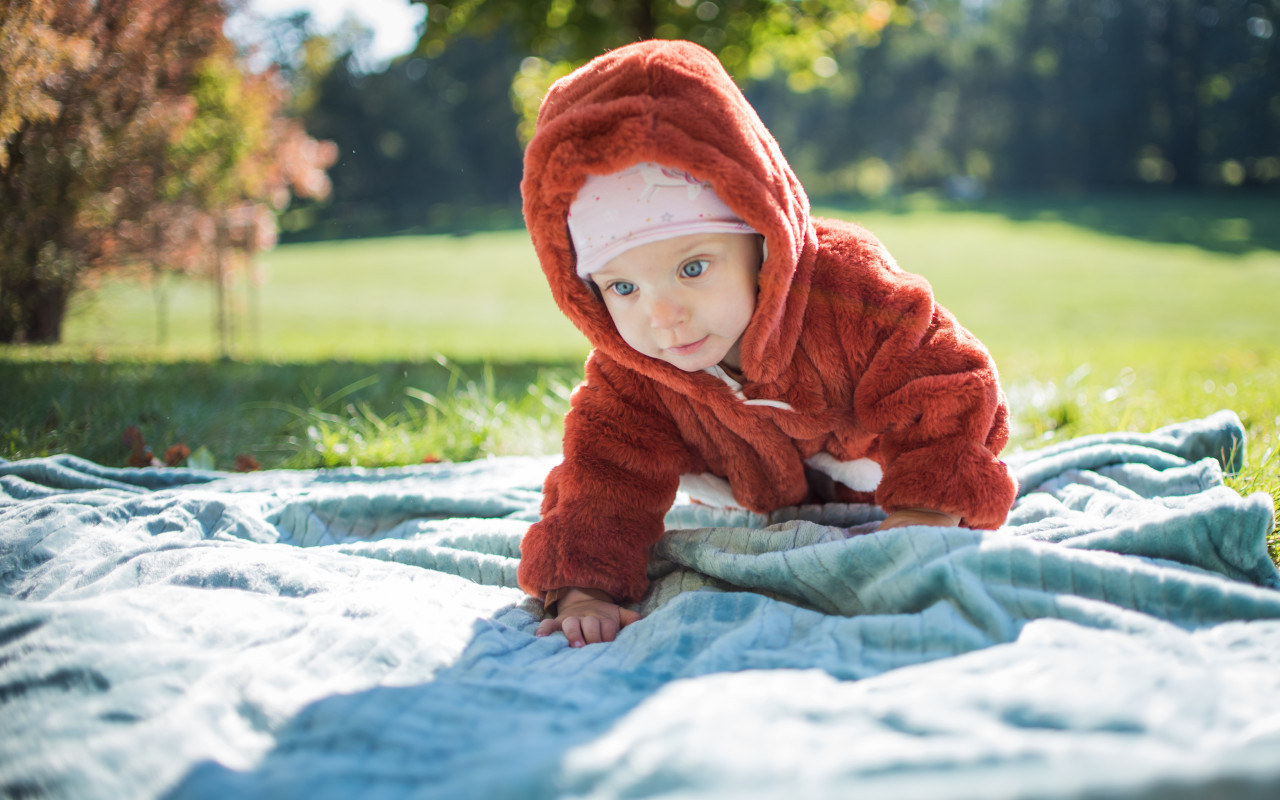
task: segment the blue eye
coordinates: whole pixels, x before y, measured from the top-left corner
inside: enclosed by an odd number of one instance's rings
[[[636,287],[633,283],[621,281],[610,284],[609,289],[620,296],[626,296],[634,292]]]
[[[702,260],[694,260],[684,264],[680,269],[680,273],[682,277],[691,278],[697,277],[704,273],[708,265],[706,261]]]

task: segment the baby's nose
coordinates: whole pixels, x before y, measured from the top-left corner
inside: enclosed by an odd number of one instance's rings
[[[649,312],[652,326],[661,329],[674,328],[687,320],[687,308],[675,299],[664,295],[654,298],[651,302]]]

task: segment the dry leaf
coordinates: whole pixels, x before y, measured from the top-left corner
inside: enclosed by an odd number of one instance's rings
[[[125,445],[131,447],[131,452],[126,462],[127,467],[141,468],[161,465],[150,450],[146,448],[144,438],[139,427],[134,424],[126,428],[122,438]]]
[[[155,458],[153,453],[148,449],[137,449],[131,453],[126,463],[128,467],[140,468],[156,466],[162,466],[161,462]]]
[[[164,463],[170,467],[176,467],[189,457],[191,449],[182,442],[179,443],[168,448],[164,454]]]
[[[215,459],[212,453],[207,446],[202,445],[189,455],[187,462],[187,466],[192,469],[211,471],[215,469]]]
[[[237,472],[249,472],[256,471],[261,469],[261,465],[252,455],[246,454],[240,454],[236,456],[233,469]]]

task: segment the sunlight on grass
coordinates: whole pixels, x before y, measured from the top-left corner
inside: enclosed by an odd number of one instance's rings
[[[306,391],[309,401],[304,406],[273,401],[257,406],[285,413],[288,419],[269,447],[286,455],[279,465],[286,468],[393,465],[439,461],[465,461],[489,455],[559,453],[563,418],[574,383],[560,371],[543,370],[519,392],[511,386],[498,386],[492,366],[483,364],[479,381],[469,377],[464,369],[441,357],[437,360],[449,373],[448,383],[438,395],[419,388],[405,388],[402,408],[381,414],[370,401],[353,397],[362,390],[380,383],[376,374],[350,384],[325,397],[315,388]]]
[[[1061,352],[1077,362],[1089,361],[1091,353],[1131,341],[1165,349],[1175,359],[1179,349],[1221,342],[1223,346],[1275,345],[1279,341],[1280,253],[1265,250],[1239,255],[1206,251],[1189,245],[1145,242],[1101,233],[1056,221],[1017,222],[993,214],[935,212],[909,215],[841,213],[875,231],[902,268],[928,278],[940,303],[947,307],[998,356],[1030,351],[1052,357]]]
[[[523,230],[466,236],[417,236],[283,246],[263,256],[264,284],[258,289],[242,278],[232,289],[236,323],[232,353],[237,357],[283,361],[333,359],[366,360],[431,360],[438,352],[460,360],[554,360],[585,357],[588,347],[583,337],[557,309]],[[157,347],[155,298],[151,288],[132,282],[114,282],[75,301],[61,351],[75,357],[210,358],[219,354],[214,333],[214,297],[210,285],[193,279],[173,279],[166,283],[171,324],[168,345]]]
[[[1078,436],[1113,431],[1145,432],[1171,423],[1204,417],[1224,408],[1235,411],[1242,420],[1246,434],[1243,464],[1239,473],[1227,476],[1227,485],[1241,493],[1265,492],[1280,502],[1280,348],[1218,351],[1211,348],[1192,348],[1171,354],[1168,348],[1114,347],[1091,362],[1069,367],[1046,366],[1043,361],[1010,359],[1001,366],[1012,413],[1011,448],[1031,450]],[[1273,560],[1280,564],[1280,523],[1267,542]],[[1010,372],[1021,376],[1009,379]]]
[[[170,343],[157,348],[154,295],[148,286],[118,281],[76,299],[64,345],[48,348],[0,347],[0,455],[11,459],[68,451],[108,464],[121,464],[127,453],[119,439],[126,424],[139,424],[156,448],[180,441],[210,449],[219,468],[229,468],[238,453],[252,453],[266,466],[386,465],[499,454],[556,452],[569,388],[579,380],[587,343],[556,308],[524,231],[462,236],[423,236],[284,246],[264,258],[266,281],[256,292],[239,285],[235,361],[216,362],[211,287],[191,280],[169,283]],[[1249,433],[1245,467],[1230,483],[1238,491],[1280,493],[1280,251],[1262,249],[1233,253],[1115,235],[1101,219],[1085,226],[1039,214],[1022,221],[991,212],[923,210],[906,213],[833,211],[876,231],[903,268],[926,276],[942,302],[991,349],[1013,408],[1014,448],[1033,448],[1083,434],[1116,430],[1145,431],[1228,408],[1238,412]]]
[[[1237,256],[1181,244],[1152,243],[1110,235],[1054,220],[1014,221],[993,213],[925,211],[908,214],[829,212],[864,223],[885,242],[902,268],[922,274],[933,284],[937,297],[999,357],[1030,352],[1084,363],[1093,352],[1134,341],[1170,349],[1219,343],[1224,347],[1279,343],[1280,253],[1262,250]],[[237,303],[235,357],[287,361],[331,359],[428,361],[439,352],[459,361],[578,360],[585,356],[588,344],[556,308],[524,231],[510,231],[461,237],[421,236],[284,246],[263,257],[265,284],[255,292],[243,281],[233,293]],[[120,281],[76,298],[63,345],[46,352],[51,357],[181,359],[214,357],[213,295],[210,286],[190,279],[166,283],[171,327],[168,345],[157,347],[155,301],[150,287]]]

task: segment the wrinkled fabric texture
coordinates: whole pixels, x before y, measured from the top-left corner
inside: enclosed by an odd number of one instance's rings
[[[1022,491],[1002,530],[911,528],[867,533],[884,512],[872,505],[808,506],[757,514],[678,504],[653,555],[643,617],[610,644],[570,649],[562,636],[534,637],[541,609],[515,586],[520,538],[540,507],[540,485],[556,458],[514,458],[390,469],[228,474],[183,470],[116,470],[67,456],[0,464],[0,795],[81,798],[867,797],[871,798],[1274,797],[1280,786],[1280,578],[1264,547],[1274,522],[1271,497],[1241,496],[1223,485],[1223,472],[1241,464],[1243,429],[1233,413],[1148,432],[1096,435],[1008,457]]]
[[[835,482],[830,500],[877,503],[886,510],[925,508],[957,515],[972,529],[1001,526],[1017,488],[999,454],[1008,439],[1008,413],[995,366],[985,348],[934,300],[928,281],[900,269],[874,235],[851,223],[811,217],[807,196],[774,139],[712,53],[690,42],[649,40],[608,52],[554,85],[543,100],[535,135],[526,150],[522,189],[526,224],[556,303],[594,346],[565,422],[564,461],[548,477],[542,514],[525,541],[520,581],[531,595],[570,586],[603,590],[623,601],[637,600],[646,590],[645,563],[683,476],[709,474],[727,480],[738,505],[762,513],[816,499],[805,461],[821,455],[836,463],[872,460],[880,467],[879,485],[852,487]],[[631,349],[619,335],[603,303],[580,277],[567,219],[580,190],[593,176],[612,175],[639,163],[656,163],[708,185],[733,212],[766,240],[756,308],[740,342],[742,382],[739,392],[708,372],[687,372]]]

